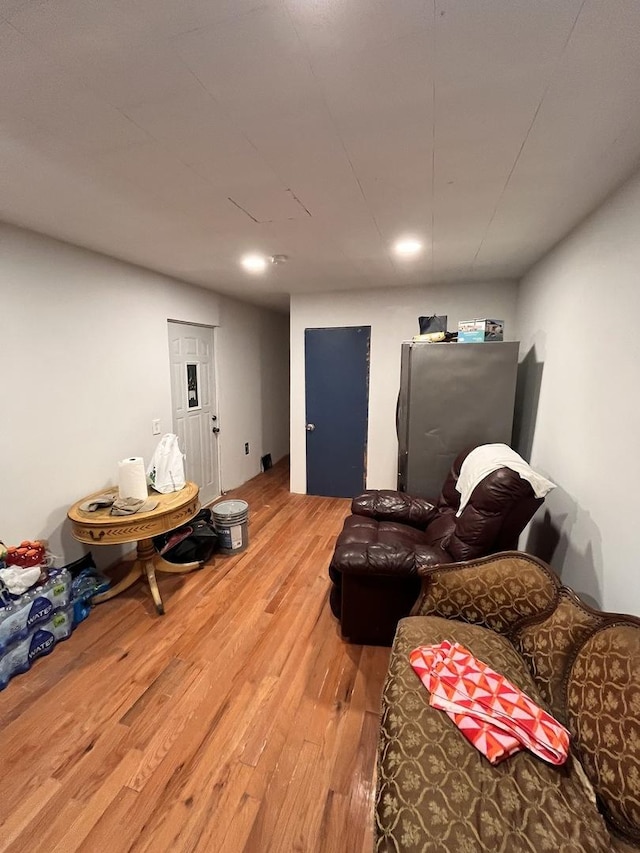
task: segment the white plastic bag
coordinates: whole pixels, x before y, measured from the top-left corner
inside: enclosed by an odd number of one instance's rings
[[[186,484],[184,468],[184,456],[180,450],[177,435],[168,433],[164,435],[157,446],[147,470],[147,477],[152,488],[158,492],[165,494],[181,490]]]

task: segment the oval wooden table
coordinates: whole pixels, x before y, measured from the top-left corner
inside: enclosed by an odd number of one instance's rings
[[[158,501],[158,506],[152,511],[125,516],[110,515],[110,507],[101,508],[93,512],[82,511],[79,506],[94,497],[114,491],[117,497],[117,490],[103,489],[76,502],[67,513],[72,525],[72,535],[79,541],[93,545],[110,545],[137,542],[136,557],[126,575],[114,586],[107,591],[94,597],[91,601],[98,603],[110,599],[131,586],[141,577],[146,578],[158,613],[164,615],[164,607],[160,594],[155,572],[184,573],[201,567],[203,563],[197,562],[174,564],[163,559],[156,551],[152,537],[172,530],[186,523],[198,513],[200,507],[198,486],[188,481],[182,490],[167,494],[162,494],[150,491],[149,497]]]

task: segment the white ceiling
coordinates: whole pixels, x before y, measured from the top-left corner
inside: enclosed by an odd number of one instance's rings
[[[517,277],[588,213],[635,168],[640,156],[640,2],[636,0],[101,0],[0,0],[0,219],[252,301],[284,307],[289,293]],[[290,261],[257,278],[241,270],[238,259],[246,251],[289,254]],[[428,249],[418,261],[399,263],[389,249],[395,238],[408,233],[422,236]]]

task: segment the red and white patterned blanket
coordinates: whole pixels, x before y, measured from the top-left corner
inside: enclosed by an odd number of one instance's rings
[[[558,765],[564,763],[568,755],[569,733],[564,727],[503,676],[475,657],[460,644],[445,641],[436,645],[418,647],[410,655],[410,662],[414,670],[430,693],[430,705],[445,711],[464,735],[494,765],[525,747],[545,761]]]

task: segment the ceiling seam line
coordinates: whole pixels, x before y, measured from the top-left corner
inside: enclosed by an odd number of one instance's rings
[[[188,71],[190,73],[212,102],[219,109],[231,126],[238,134],[251,148],[260,160],[273,174],[282,185],[285,192],[288,188],[288,183],[284,179],[280,173],[271,162],[255,144],[252,140],[240,126],[232,115],[213,94],[190,66],[178,57]],[[189,164],[183,164],[188,166],[192,168]]]
[[[141,126],[132,118],[127,114],[121,106],[118,106],[108,98],[101,94],[92,86],[86,83],[83,78],[74,71],[68,69],[60,63],[55,53],[50,53],[45,49],[48,60],[55,65],[56,69],[71,79],[84,91],[93,95],[102,100],[115,111],[121,115],[127,122],[135,127],[143,133],[147,138],[144,143],[133,143],[124,147],[132,147],[139,144],[144,144],[150,140],[158,141],[151,133]],[[4,22],[16,33],[29,44],[37,50],[43,50],[41,44],[30,37],[10,20],[0,15],[0,22]],[[28,115],[24,116],[28,119]]]
[[[398,275],[398,270],[391,255],[386,247],[386,243],[376,218],[370,207],[363,188],[341,134],[337,126],[333,115],[325,98],[321,84],[315,73],[311,59],[288,8],[285,3],[285,9],[297,39],[302,49],[304,57],[312,77],[316,85],[317,90],[347,161],[353,177],[357,185],[363,201],[382,244],[385,249],[385,254],[394,272]]]
[[[191,164],[184,161],[171,144],[157,136],[139,124],[127,111],[136,105],[130,105],[120,106],[102,95],[93,87],[85,83],[82,78],[60,66],[65,74],[69,76],[80,86],[97,97],[101,98],[115,111],[147,137],[143,142],[135,142],[125,148],[132,148],[152,142],[158,144],[163,151],[199,178],[211,186],[212,190],[215,188],[209,177]],[[217,106],[221,107],[211,94],[179,55],[171,47],[171,52],[193,77]],[[37,42],[33,42],[30,38],[7,19],[4,19],[11,28],[34,47],[38,47]],[[140,185],[130,180],[126,179],[131,186],[139,188]],[[58,65],[55,55],[50,54],[51,61]],[[160,195],[154,197],[161,199]]]
[[[585,4],[587,0],[583,0],[572,24],[569,32],[542,94],[539,102],[535,110],[529,126],[510,170],[508,174],[493,211],[472,262],[472,269],[475,264],[479,254],[483,247],[502,200],[506,192],[507,188],[520,160],[521,156],[535,124],[537,117],[549,90],[554,80],[558,65],[564,55],[575,30]]]

